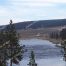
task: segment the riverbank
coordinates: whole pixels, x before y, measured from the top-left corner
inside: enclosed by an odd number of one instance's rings
[[[34,37],[30,36],[28,37],[23,37],[19,39],[21,40],[25,40],[34,38],[37,39],[47,40],[55,44],[61,44],[61,39],[53,39],[48,37],[42,36],[36,37],[35,35]]]
[[[54,32],[59,33],[61,31],[59,29],[51,28],[42,28],[40,29],[33,29],[21,30],[18,31],[19,35],[19,38],[22,39],[30,39],[35,38],[39,39],[48,40],[51,42],[58,44],[61,43],[61,39],[54,39],[50,38],[50,33]]]

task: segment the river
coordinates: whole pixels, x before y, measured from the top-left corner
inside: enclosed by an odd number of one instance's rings
[[[21,60],[19,65],[16,66],[29,66],[27,64],[29,63],[29,59],[31,58],[29,58],[31,50],[33,50],[35,54],[35,58],[37,65],[38,66],[66,66],[66,63],[63,59],[63,49],[61,47],[57,47],[55,43],[54,45],[53,43],[46,40],[36,39],[29,39],[25,40],[20,40],[20,44],[23,45],[27,46],[25,47],[27,50],[28,51],[24,53],[24,57],[22,61]]]

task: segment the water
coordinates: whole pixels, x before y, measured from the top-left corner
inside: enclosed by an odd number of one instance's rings
[[[56,44],[54,44],[46,40],[34,39],[29,39],[27,40],[20,40],[20,44],[25,45],[26,45],[26,47],[28,51],[24,53],[24,58],[23,59],[18,66],[29,66],[27,65],[29,62],[29,58],[31,50],[33,50],[35,54],[36,60],[36,64],[37,62],[38,66],[66,66],[66,63],[63,59],[63,54],[62,51],[64,50],[59,47],[56,47]]]

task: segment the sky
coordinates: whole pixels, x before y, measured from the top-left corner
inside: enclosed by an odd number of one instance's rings
[[[13,20],[13,23],[25,21],[32,21],[33,19],[33,21],[37,20],[41,20],[56,19],[65,19],[66,17],[66,0],[0,0],[0,25],[3,25],[8,24],[11,19]]]

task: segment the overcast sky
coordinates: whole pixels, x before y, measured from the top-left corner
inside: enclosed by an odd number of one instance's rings
[[[7,24],[8,24],[10,19],[12,19],[14,23],[17,22],[27,21],[36,20],[41,20],[56,19],[62,19],[66,18],[66,0],[0,0],[0,25]]]

